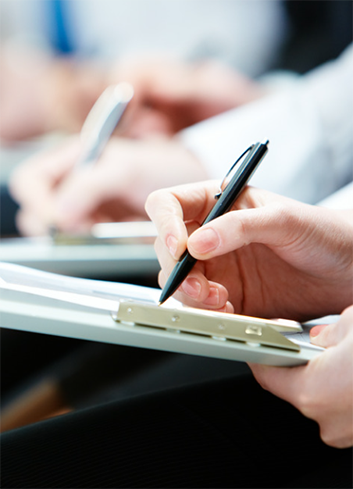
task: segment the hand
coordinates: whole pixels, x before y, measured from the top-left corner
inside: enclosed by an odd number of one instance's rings
[[[114,81],[129,81],[134,87],[135,94],[125,118],[125,136],[134,137],[140,137],[149,134],[161,134],[172,135],[184,128],[210,117],[231,109],[260,97],[264,94],[264,90],[260,85],[241,75],[225,65],[212,60],[196,63],[185,63],[171,59],[147,59],[143,58],[136,61],[120,62],[110,78]]]
[[[19,51],[15,49],[3,48],[0,54],[1,82],[0,97],[1,108],[0,129],[0,137],[3,143],[7,144],[41,135],[47,132],[57,130],[78,131],[95,101],[107,85],[105,73],[86,63],[75,64],[68,59],[53,59],[33,51]]]
[[[48,128],[48,121],[50,106],[48,108],[46,90],[44,80],[47,75],[49,68],[49,60],[44,56],[34,54],[22,53],[2,47],[0,55],[0,70],[1,74],[0,97],[1,110],[0,125],[0,137],[2,144],[9,144],[19,140],[26,139],[44,133]]]
[[[307,417],[313,419],[319,424],[321,438],[326,444],[339,448],[344,448],[353,446],[353,305],[344,311],[337,324],[328,325],[316,336],[321,327],[314,327],[311,332],[311,341],[316,345],[327,348],[327,350],[312,360],[305,366],[291,368],[273,367],[251,364],[251,368],[255,377],[262,387],[295,406]]]
[[[242,314],[271,318],[278,317],[302,320],[340,312],[351,303],[353,266],[352,257],[353,228],[351,215],[307,205],[254,188],[249,187],[242,192],[232,211],[198,229],[215,202],[214,196],[218,189],[216,182],[206,182],[156,191],[148,199],[146,205],[147,212],[156,225],[159,233],[156,243],[156,251],[162,268],[159,278],[160,286],[164,285],[176,262],[186,248],[198,261],[193,269],[176,294],[176,298],[191,306],[231,311]]]
[[[148,194],[153,190],[176,182],[195,181],[206,177],[205,171],[197,159],[175,141],[162,139],[138,141],[112,138],[98,162],[92,167],[73,169],[80,153],[80,140],[74,137],[71,142],[56,150],[37,155],[14,171],[10,184],[10,189],[15,199],[19,202],[21,209],[17,218],[18,226],[22,233],[27,235],[46,234],[50,226],[55,226],[64,231],[87,231],[93,223],[146,218],[144,204]]]

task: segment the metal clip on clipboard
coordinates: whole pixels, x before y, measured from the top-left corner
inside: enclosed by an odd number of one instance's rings
[[[115,321],[143,327],[156,328],[171,332],[197,335],[225,341],[233,341],[251,344],[253,346],[264,346],[299,352],[301,347],[284,336],[280,332],[302,332],[301,324],[294,321],[284,320],[268,320],[254,317],[200,310],[190,308],[176,309],[165,308],[154,305],[146,304],[130,301],[121,301],[119,307],[119,311],[112,316]]]

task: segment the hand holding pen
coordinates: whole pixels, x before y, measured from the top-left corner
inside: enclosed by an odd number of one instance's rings
[[[110,158],[106,146],[114,131],[124,120],[123,116],[130,101],[133,96],[133,88],[129,83],[122,82],[115,85],[108,86],[97,100],[88,115],[82,127],[80,134],[71,137],[50,149],[37,154],[17,167],[11,176],[10,185],[11,192],[20,207],[17,217],[17,225],[23,235],[38,235],[47,234],[48,229],[59,228],[67,231],[76,230],[81,225],[86,231],[97,219],[88,216],[94,211],[88,210],[87,205],[95,205],[92,193],[88,187],[92,187],[89,181],[93,179],[93,189],[97,189],[97,178],[92,170],[97,168],[97,161],[100,165]],[[82,217],[82,209],[85,205],[87,209],[87,219]],[[116,167],[118,161],[114,160]]]
[[[72,170],[76,171],[88,166],[91,166],[97,163],[112,134],[119,123],[127,107],[133,96],[133,87],[128,83],[122,82],[116,85],[112,85],[108,86],[97,100],[87,116],[80,133],[81,147],[79,156]],[[50,225],[50,233],[55,239],[60,233],[55,225]]]
[[[197,261],[175,293],[175,298],[189,306],[268,318],[282,317],[301,321],[343,310],[351,301],[352,270],[351,255],[352,229],[348,214],[302,203],[262,189],[249,186],[243,190],[229,211],[201,226],[215,203],[214,197],[219,187],[219,181],[204,181],[199,183],[176,186],[154,192],[147,200],[146,209],[158,232],[155,248],[161,268],[159,283],[162,288],[166,286],[167,280],[186,249]],[[337,270],[346,268],[339,281],[339,289],[345,293],[337,295]]]
[[[230,169],[222,183],[219,193],[214,192],[210,198],[208,187],[213,188],[214,183],[212,182],[173,188],[156,192],[149,197],[146,204],[146,210],[156,225],[160,234],[162,234],[170,254],[175,257],[179,257],[188,239],[185,226],[180,221],[186,222],[188,227],[192,229],[201,225],[201,229],[215,218],[221,216],[229,211],[267,152],[268,148],[268,140],[264,143],[256,143],[246,150],[238,159]],[[202,300],[206,292],[199,294],[200,290],[209,291],[208,286],[204,287],[192,277],[183,282],[196,264],[197,260],[189,251],[185,251],[174,267],[170,269],[170,259],[164,250],[164,244],[157,238],[156,246],[157,254],[163,269],[169,269],[167,281],[161,274],[161,283],[164,287],[160,299],[160,304],[169,298],[182,283],[184,290],[186,286],[195,298]],[[217,306],[224,298],[226,291],[217,287],[213,289],[218,295],[214,298],[209,298],[208,306]],[[175,238],[175,234],[184,235],[182,239]],[[207,266],[207,262],[202,262],[200,266]],[[176,228],[173,232],[173,223]],[[191,290],[194,285],[195,291]]]
[[[268,151],[269,140],[264,143],[257,143],[248,148],[237,160],[230,169],[221,184],[220,191],[215,195],[216,203],[201,225],[205,225],[214,219],[224,214],[229,211],[249,180]],[[196,263],[197,260],[186,250],[172,271],[165,285],[160,298],[160,304],[166,301],[177,289],[185,279]]]
[[[86,232],[96,223],[146,219],[144,206],[147,196],[154,190],[190,181],[200,181],[207,178],[207,171],[197,157],[178,141],[170,138],[148,138],[140,140],[119,137],[119,129],[125,130],[125,125],[130,123],[130,112],[122,120],[117,132],[109,141],[99,159],[90,157],[90,148],[86,149],[85,140],[89,143],[87,125],[83,132],[83,137],[75,136],[54,148],[33,156],[18,167],[12,175],[11,182],[11,193],[20,205],[17,221],[21,232],[26,235],[38,235],[47,234],[49,226],[54,225],[63,232]]]

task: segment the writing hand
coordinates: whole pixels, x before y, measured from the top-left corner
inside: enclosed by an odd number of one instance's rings
[[[17,221],[22,233],[28,235],[46,234],[49,227],[54,225],[59,229],[65,231],[86,231],[95,223],[146,218],[144,204],[148,194],[155,189],[177,182],[191,181],[206,177],[205,170],[196,158],[174,140],[158,138],[138,141],[125,139],[112,138],[108,144],[98,162],[93,166],[74,169],[80,153],[80,141],[76,137],[59,148],[35,156],[14,171],[10,184],[11,193],[21,206]]]
[[[158,229],[156,252],[162,268],[158,281],[162,287],[186,247],[198,262],[174,296],[189,306],[233,311],[242,314],[271,318],[276,317],[304,320],[329,314],[341,312],[351,301],[353,263],[351,249],[353,238],[353,227],[350,221],[351,214],[340,213],[300,203],[262,190],[249,187],[242,192],[232,211],[199,228],[214,203],[214,196],[218,188],[218,182],[202,182],[154,192],[147,200],[146,210]]]

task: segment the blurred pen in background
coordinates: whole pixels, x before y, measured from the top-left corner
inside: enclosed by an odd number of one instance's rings
[[[95,163],[101,155],[110,137],[120,121],[125,111],[128,104],[132,98],[134,93],[132,85],[122,81],[121,83],[107,87],[91,109],[82,127],[81,134],[82,149],[76,167],[80,167]]]
[[[126,82],[122,82],[115,85],[111,85],[107,87],[98,99],[90,111],[82,127],[80,135],[81,143],[81,150],[78,159],[72,170],[94,165],[99,159],[111,136],[121,120],[126,109],[133,96],[134,92],[132,85]],[[60,232],[56,226],[52,225],[49,229],[49,233],[56,242],[59,238]]]

